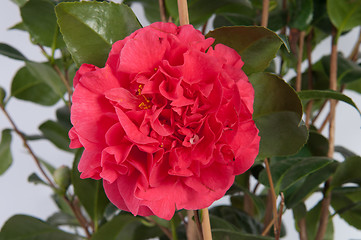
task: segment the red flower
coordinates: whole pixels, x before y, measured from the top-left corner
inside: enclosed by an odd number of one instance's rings
[[[84,146],[85,150],[78,166],[82,178],[103,179],[104,188],[109,199],[119,208],[131,212],[135,215],[156,215],[165,219],[171,219],[176,209],[201,209],[209,206],[216,200],[222,197],[233,182],[235,175],[243,173],[252,165],[258,152],[259,142],[258,130],[252,120],[254,91],[242,69],[243,62],[235,50],[221,44],[211,47],[214,40],[210,38],[206,39],[199,31],[188,25],[178,27],[171,23],[156,23],[139,30],[114,44],[104,68],[100,68],[87,64],[82,65],[75,76],[73,102],[71,113],[71,120],[74,126],[69,133],[72,149]]]

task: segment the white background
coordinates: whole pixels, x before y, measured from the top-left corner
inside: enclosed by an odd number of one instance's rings
[[[32,173],[38,171],[33,160],[24,149],[20,140],[17,136],[13,135],[12,150],[14,161],[9,170],[0,177],[0,227],[10,217],[15,214],[26,214],[45,219],[57,210],[50,197],[51,192],[48,188],[38,185],[34,185],[27,182],[27,177]],[[19,50],[28,58],[35,61],[46,61],[37,47],[31,44],[27,33],[16,30],[6,30],[10,27],[21,21],[18,7],[9,0],[0,0],[0,41],[15,47]],[[337,106],[336,133],[336,144],[342,144],[361,156],[361,119],[357,112],[348,105],[341,103]],[[37,126],[42,122],[50,118],[55,119],[55,108],[44,107],[19,100],[12,99],[7,107],[8,110],[20,129],[29,134],[39,133]],[[38,141],[30,143],[36,153],[42,158],[47,160],[56,166],[66,165],[71,166],[72,162],[71,155],[54,147],[46,141]],[[23,63],[0,55],[0,84],[9,93],[12,78]],[[361,239],[361,232],[349,226],[341,219],[335,217],[334,223],[336,240],[351,239]],[[354,31],[340,40],[339,48],[348,56],[357,37],[358,31]],[[287,240],[297,239],[298,235],[294,230],[291,210],[284,215],[284,220],[288,231]],[[315,61],[320,58],[322,54],[330,52],[330,39],[323,42],[313,57]],[[346,90],[345,93],[353,99],[360,108],[361,106],[361,96]],[[2,113],[0,113],[0,129],[11,127]],[[141,8],[136,6],[135,11],[143,25],[147,25]],[[308,207],[317,202],[320,196],[316,196],[307,202]]]

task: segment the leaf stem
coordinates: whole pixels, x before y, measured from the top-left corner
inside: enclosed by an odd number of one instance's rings
[[[262,15],[261,22],[261,26],[266,27],[267,27],[268,23],[269,11],[269,0],[263,0]]]
[[[71,97],[73,93],[72,88],[71,88],[67,79],[56,64],[53,64],[52,66],[55,71],[56,71],[59,76],[61,80],[65,86],[67,90],[68,96],[68,100],[67,105],[70,111],[71,109]]]
[[[185,25],[189,24],[188,8],[187,1],[188,0],[177,0],[178,6],[178,11],[179,15],[180,25]]]

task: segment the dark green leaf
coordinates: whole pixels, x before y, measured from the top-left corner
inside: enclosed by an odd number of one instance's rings
[[[339,153],[346,159],[353,156],[357,156],[357,154],[346,148],[342,146],[335,146],[334,151]]]
[[[335,187],[341,185],[345,183],[354,182],[360,184],[361,184],[361,177],[360,173],[361,165],[361,157],[357,156],[353,156],[346,159],[345,161],[340,164],[335,173],[331,182],[331,186]]]
[[[344,1],[336,0],[327,0],[327,11],[332,23],[338,30],[339,36],[342,32],[347,31],[357,26],[361,25],[361,0],[342,0]]]
[[[56,112],[56,116],[59,123],[60,124],[68,130],[72,127],[72,125],[70,121],[70,113],[69,108],[68,106],[64,106],[62,107],[57,109]]]
[[[74,60],[78,66],[84,63],[93,64],[100,67],[104,66],[109,52],[113,43],[124,38],[137,29],[141,27],[132,10],[124,4],[120,4],[101,2],[77,2],[75,3],[62,3],[56,6],[56,12],[58,19],[58,23],[69,51],[72,55]]]
[[[36,184],[43,184],[48,186],[48,184],[43,181],[36,173],[32,173],[28,178],[28,182]]]
[[[23,22],[20,22],[16,24],[9,28],[9,30],[13,30],[17,29],[15,30],[27,31],[27,29]]]
[[[49,120],[39,125],[39,129],[46,138],[51,141],[54,145],[63,150],[68,151],[73,151],[73,150],[69,148],[70,140],[68,136],[68,130],[70,130],[66,128],[62,125],[57,122],[50,120]]]
[[[324,182],[334,173],[336,169],[338,164],[335,162],[333,163],[325,165],[327,166],[322,167],[314,172],[307,176],[303,183],[289,196],[285,199],[285,203],[287,207],[288,208],[292,208],[296,206],[298,204],[303,201],[316,190],[317,190],[320,184]]]
[[[55,5],[49,0],[29,0],[20,10],[24,25],[25,25],[27,30],[36,43],[46,46],[50,47],[54,46],[58,48],[61,48],[65,46],[61,35],[59,32],[58,26],[56,21],[56,17],[54,9]]]
[[[81,238],[75,235],[67,233],[38,219],[29,216],[23,215],[15,215],[8,220],[4,225],[1,230],[1,237],[5,240],[50,240],[48,239],[55,240],[81,240]]]
[[[58,194],[52,194],[51,197],[60,211],[65,213],[69,215],[74,215],[73,211],[64,199],[63,197]]]
[[[290,20],[289,24],[291,28],[295,28],[301,30],[301,31],[305,30],[309,27],[313,17],[313,0],[290,0],[289,3],[290,16]]]
[[[4,88],[0,87],[0,106],[4,106],[5,104],[5,102],[6,92]]]
[[[221,229],[212,229],[212,236],[214,240],[225,240],[223,239],[232,240],[271,240],[275,239],[273,237],[269,237],[258,235],[248,234],[242,233],[238,231],[227,230]]]
[[[315,238],[318,228],[320,216],[321,206],[321,200],[317,205],[307,212],[306,219],[306,226],[308,239],[315,239]],[[324,240],[333,240],[333,236],[334,230],[332,218],[330,218],[329,217],[325,235],[323,239]]]
[[[59,76],[55,71],[53,68],[48,65],[43,63],[33,62],[26,62],[26,66],[31,74],[37,79],[47,84],[52,90],[54,92],[59,96],[57,97],[63,97],[63,96],[66,91],[66,89]]]
[[[283,40],[275,33],[265,28],[253,26],[249,27],[245,26],[240,26],[236,27],[224,27],[216,29],[208,33],[205,37],[211,37],[215,38],[215,44],[221,43],[226,45],[234,49],[241,55],[242,59],[245,63],[243,67],[244,72],[248,74],[262,71],[267,68],[270,63],[275,57],[278,50],[282,44],[284,44]]]
[[[16,49],[9,45],[4,43],[0,43],[0,54],[1,54],[10,58],[12,58],[18,60],[26,61],[27,59],[23,54]]]
[[[5,129],[2,131],[2,135],[0,145],[0,175],[1,175],[9,168],[13,161],[10,147],[12,138],[10,129]]]
[[[47,219],[47,223],[51,225],[56,227],[59,226],[79,226],[79,223],[75,217],[66,213],[62,212],[56,212]]]
[[[329,143],[327,138],[325,138],[322,134],[318,134],[320,133],[314,131],[310,131],[308,140],[305,146],[311,154],[313,156],[327,156],[329,147]]]
[[[330,90],[304,90],[297,93],[302,100],[321,99],[333,99],[345,102],[352,106],[361,114],[360,110],[357,107],[353,100],[347,96],[339,92],[334,91]]]
[[[264,159],[265,157],[290,155],[296,153],[306,142],[308,134],[307,128],[301,124],[302,106],[300,101],[296,93],[286,82],[275,75],[264,73],[258,73],[256,74],[252,74],[249,78],[255,90],[255,97],[253,118],[255,121],[257,126],[260,131],[259,135],[261,136],[260,149],[257,159]]]
[[[332,194],[331,203],[331,205],[339,216],[344,219],[347,223],[354,227],[358,229],[361,229],[361,199],[358,199],[358,201],[354,201],[347,196],[343,194]]]
[[[288,188],[303,178],[320,169],[331,163],[332,161],[331,159],[324,157],[305,157],[303,158],[288,158],[277,161],[275,163],[271,162],[270,168],[276,192],[287,189]],[[260,173],[259,181],[267,186],[269,186],[267,174],[265,170]]]
[[[32,74],[27,67],[22,67],[16,74],[12,82],[11,89],[11,95],[19,99],[29,101],[43,105],[48,106],[54,105],[60,98],[46,83],[34,76]]]
[[[74,188],[75,193],[91,218],[95,221],[99,221],[102,217],[105,209],[109,201],[106,196],[104,192],[103,186],[101,180],[85,179],[80,179],[80,174],[78,170],[78,164],[83,151],[78,150],[75,156],[72,172],[72,181]]]

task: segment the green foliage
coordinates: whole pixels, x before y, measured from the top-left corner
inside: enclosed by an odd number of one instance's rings
[[[97,225],[97,222],[101,220],[105,209],[109,201],[105,195],[101,180],[85,179],[80,179],[80,174],[77,168],[83,150],[78,150],[75,155],[72,171],[71,180],[73,184],[75,194],[77,195],[80,201],[89,215]]]
[[[8,57],[13,59],[26,61],[27,59],[21,52],[11,46],[4,43],[0,43],[0,54],[1,54]]]
[[[139,23],[133,12],[125,5],[121,5],[103,2],[80,2],[78,3],[62,3],[56,6],[56,12],[59,25],[68,49],[77,65],[79,66],[84,63],[92,64],[100,67],[104,66],[109,52],[113,43],[124,38],[140,27]],[[95,21],[92,19],[99,19],[99,21]]]
[[[38,219],[29,216],[23,215],[15,215],[8,220],[4,225],[1,230],[0,239],[13,240],[48,240],[50,239],[55,240],[80,240],[82,239],[78,236],[71,234],[65,232]]]
[[[215,38],[215,44],[221,43],[226,45],[234,49],[241,55],[242,59],[245,63],[242,69],[248,74],[259,72],[265,70],[276,55],[278,50],[284,42],[278,35],[271,31],[265,28],[261,27],[256,27],[252,26],[244,27],[238,26],[240,27],[224,27],[216,29],[208,33],[205,37],[211,37]]]
[[[12,163],[13,160],[10,147],[11,145],[12,138],[10,129],[4,129],[2,132],[1,140],[0,145],[0,175],[1,175],[9,168]]]
[[[257,73],[249,76],[250,81],[254,87],[255,93],[254,112],[253,117],[260,132],[259,135],[261,136],[260,149],[258,157],[260,159],[264,159],[265,157],[290,155],[296,153],[305,143],[307,139],[308,133],[307,129],[304,125],[300,124],[302,113],[302,105],[295,91],[283,80],[275,75],[267,73]]]
[[[58,29],[57,21],[54,10],[54,5],[52,1],[48,0],[28,0],[20,9],[21,14],[23,21],[24,26],[25,24],[26,29],[30,34],[34,42],[46,46],[56,48],[60,48],[64,47],[64,43]]]

